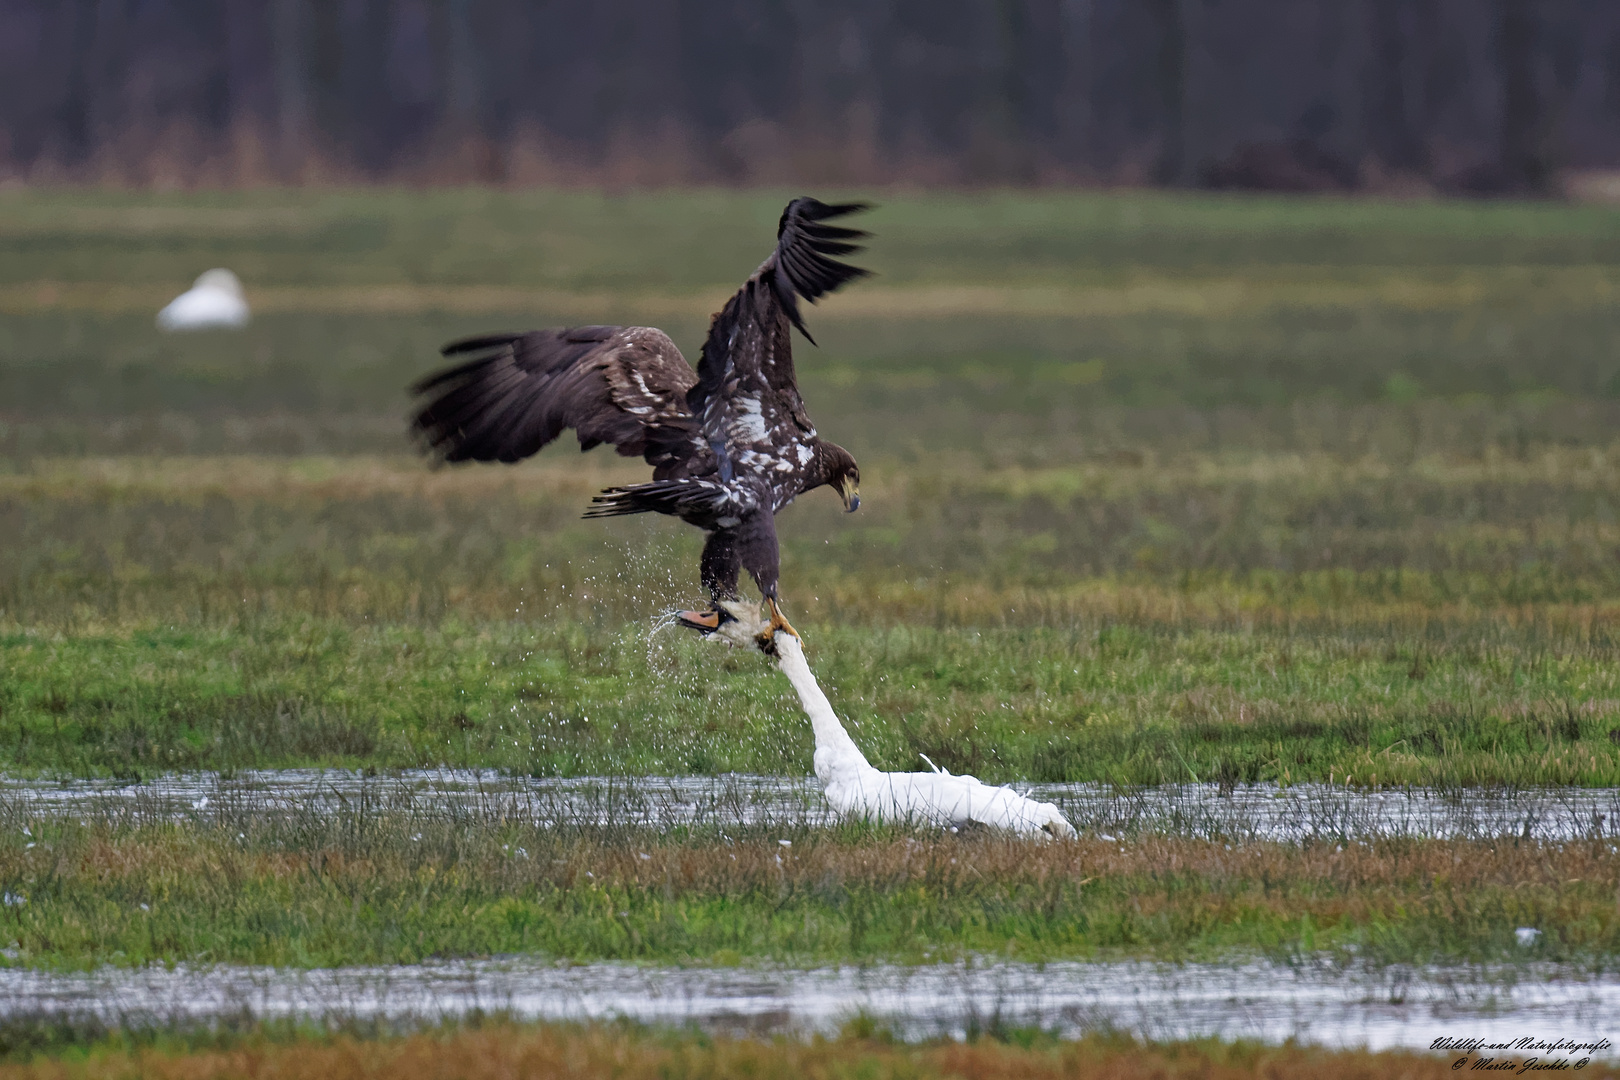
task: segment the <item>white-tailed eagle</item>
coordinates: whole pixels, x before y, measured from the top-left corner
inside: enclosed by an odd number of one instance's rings
[[[851,512],[859,506],[859,467],[847,450],[819,438],[797,389],[791,350],[792,327],[811,340],[797,301],[813,301],[867,272],[837,259],[858,251],[866,233],[827,222],[866,208],[864,204],[829,205],[804,196],[791,202],[781,216],[775,249],[713,319],[695,372],[665,332],[649,327],[592,326],[479,336],[447,344],[443,356],[471,358],[416,383],[412,391],[425,397],[413,424],[430,452],[445,461],[516,461],[531,456],[572,427],[584,451],[609,442],[624,456],[642,456],[654,469],[652,482],[609,489],[595,497],[586,518],[653,512],[674,515],[708,533],[699,570],[713,602],[708,612],[682,612],[683,623],[710,632],[731,618],[719,602],[736,599],[740,568],[751,573],[771,611],[770,630],[792,630],[778,608],[779,551],[773,516],[799,495],[822,485],[834,486]]]

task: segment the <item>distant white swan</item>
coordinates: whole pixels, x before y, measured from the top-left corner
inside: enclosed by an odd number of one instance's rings
[[[830,805],[840,814],[885,822],[926,822],[946,827],[975,823],[1005,829],[1020,835],[1045,838],[1072,837],[1078,834],[1054,804],[1030,799],[1008,787],[986,785],[973,776],[953,775],[924,758],[934,771],[885,773],[872,767],[842,725],[809,668],[798,636],[784,631],[767,636],[768,623],[739,605],[725,604],[738,621],[725,623],[714,635],[735,646],[773,648],[779,668],[789,678],[812,724],[815,739],[814,770]]]
[[[192,288],[175,298],[158,313],[156,321],[159,328],[166,331],[181,331],[214,328],[239,328],[249,323],[250,313],[240,281],[234,273],[227,269],[216,268],[206,271],[197,278]]]

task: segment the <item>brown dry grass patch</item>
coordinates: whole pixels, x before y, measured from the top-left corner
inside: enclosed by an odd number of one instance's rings
[[[1076,1080],[1239,1080],[1308,1077],[1312,1080],[1422,1080],[1452,1075],[1451,1057],[1402,1052],[1331,1051],[1293,1046],[1275,1047],[1209,1044],[1145,1046],[1118,1039],[1091,1038],[1028,1048],[992,1042],[912,1046],[857,1039],[769,1042],[735,1039],[679,1039],[606,1027],[499,1026],[444,1035],[425,1034],[384,1041],[336,1040],[189,1052],[153,1050],[105,1053],[80,1061],[50,1061],[0,1067],[0,1080],[90,1080],[136,1076],[158,1080],[253,1077],[263,1080],[343,1080],[376,1077],[404,1080],[435,1078],[598,1077],[631,1080],[689,1077],[811,1080],[856,1076],[867,1080],[943,1077],[983,1080],[1061,1077]],[[1612,1078],[1614,1068],[1600,1063],[1581,1075]]]

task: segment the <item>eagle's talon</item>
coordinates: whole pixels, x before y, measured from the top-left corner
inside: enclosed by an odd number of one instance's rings
[[[774,598],[766,597],[766,603],[770,616],[767,623],[762,627],[755,640],[760,651],[768,656],[777,657],[776,635],[778,631],[784,631],[802,642],[802,638],[782,614]]]
[[[802,642],[802,637],[792,626],[781,612],[774,598],[767,598],[767,602],[771,616],[767,634],[773,637],[776,631],[784,631],[798,639]]]

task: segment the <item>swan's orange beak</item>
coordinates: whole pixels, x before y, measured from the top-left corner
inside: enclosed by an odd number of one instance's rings
[[[716,608],[706,611],[696,611],[688,610],[678,612],[675,617],[679,624],[706,634],[712,633],[719,628],[724,620],[724,613]]]

